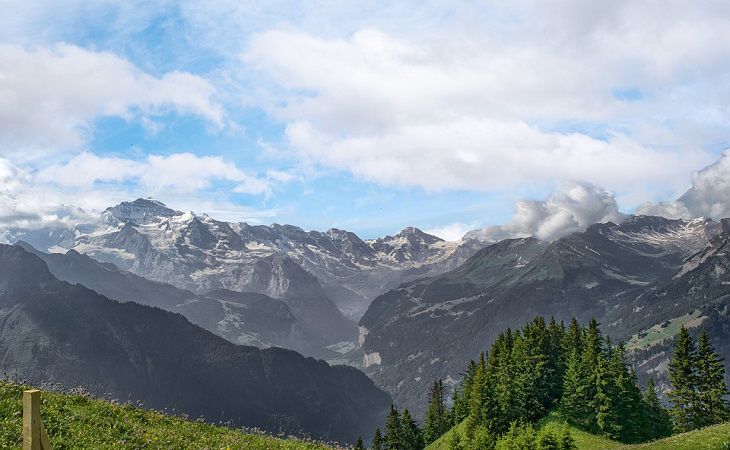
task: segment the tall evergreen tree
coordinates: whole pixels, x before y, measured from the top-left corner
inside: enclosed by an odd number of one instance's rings
[[[547,352],[547,371],[546,375],[547,379],[548,395],[550,402],[547,408],[552,408],[562,395],[563,379],[565,371],[566,358],[565,357],[566,353],[563,348],[565,337],[565,328],[562,322],[558,325],[552,316],[548,328],[549,344]]]
[[[569,356],[573,351],[577,351],[579,355],[582,354],[583,348],[583,330],[575,317],[573,317],[564,336],[564,353]]]
[[[672,431],[672,426],[671,419],[668,412],[661,403],[656,392],[654,380],[650,377],[645,388],[642,400],[642,405],[644,409],[642,429],[643,428],[642,440],[652,440],[662,438],[670,435]]]
[[[424,440],[427,445],[433,442],[446,432],[450,424],[445,404],[444,395],[444,387],[441,379],[433,383],[429,397],[429,404],[425,421],[424,430]]]
[[[371,450],[386,450],[386,448],[384,440],[380,428],[376,428],[373,439],[371,445]]]
[[[403,444],[402,440],[403,436],[401,420],[398,412],[394,405],[391,405],[386,421],[385,428],[385,434],[384,438],[385,448],[388,450],[403,450]]]
[[[696,365],[695,361],[696,355],[693,341],[685,327],[682,326],[678,335],[674,353],[669,366],[669,377],[672,384],[672,390],[668,393],[668,397],[672,401],[673,405],[670,411],[675,431],[682,432],[694,429],[694,414],[698,400],[696,391],[697,383]]]
[[[483,414],[487,391],[485,375],[486,366],[483,356],[477,366],[477,369],[471,384],[471,388],[469,394],[469,413],[466,419],[466,428],[465,432],[467,440],[472,438],[476,429],[481,426],[485,426],[485,418]]]
[[[424,448],[423,436],[421,431],[414,420],[412,419],[408,409],[404,409],[401,418],[401,446],[398,450],[420,450]]]
[[[453,402],[450,415],[451,416],[452,426],[457,425],[467,418],[469,411],[469,404],[472,381],[476,372],[478,364],[473,360],[468,363],[466,370],[462,374],[462,380],[459,387],[456,388],[452,394]]]
[[[589,377],[577,349],[574,349],[567,361],[563,387],[563,395],[561,399],[560,406],[561,411],[568,420],[574,423],[587,428],[591,425],[590,417],[592,409],[590,404],[594,396],[589,394],[590,390],[589,386],[590,382]]]
[[[635,372],[626,365],[627,356],[623,343],[610,349],[609,372],[609,378],[614,382],[611,391],[615,413],[618,418],[619,432],[613,436],[622,442],[633,443],[641,441],[643,420],[642,415],[644,411],[641,405],[641,392]]]
[[[702,331],[697,341],[696,356],[695,361],[696,365],[697,401],[695,406],[693,419],[695,428],[711,425],[730,420],[730,409],[725,399],[728,393],[724,377],[725,369],[721,359],[714,351],[706,333]]]
[[[594,393],[593,397],[590,403],[595,416],[595,429],[592,425],[589,429],[595,432],[599,432],[613,439],[618,439],[622,428],[619,415],[619,408],[617,404],[616,389],[616,381],[613,377],[604,355],[600,355],[597,359],[597,364],[594,370],[593,380],[595,384],[593,389]]]

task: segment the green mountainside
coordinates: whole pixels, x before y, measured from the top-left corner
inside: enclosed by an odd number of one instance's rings
[[[667,438],[647,443],[632,445],[628,445],[600,436],[589,433],[573,426],[569,426],[570,433],[574,440],[578,450],[723,450],[730,449],[730,422],[672,436]],[[450,450],[453,433],[463,434],[465,426],[464,421],[427,447],[426,450]],[[538,429],[563,426],[564,420],[556,413],[552,413],[538,424]]]
[[[79,394],[65,394],[43,391],[42,396],[41,416],[54,449],[86,448],[103,449],[186,449],[317,450],[334,448],[321,443],[290,438],[278,438],[264,435],[254,430],[237,430],[222,425],[218,426],[171,416],[129,405],[123,405],[95,399]],[[16,449],[22,447],[22,392],[27,386],[6,382],[0,382],[0,449]]]

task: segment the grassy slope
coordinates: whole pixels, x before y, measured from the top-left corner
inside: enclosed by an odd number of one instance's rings
[[[77,448],[116,449],[123,448],[146,449],[186,449],[190,448],[205,449],[300,449],[311,450],[332,448],[321,444],[292,439],[280,439],[258,434],[247,434],[239,430],[181,419],[127,405],[121,405],[77,395],[43,392],[41,415],[54,449]],[[0,449],[21,448],[22,420],[22,390],[27,387],[0,381]]]
[[[654,325],[640,335],[635,333],[630,339],[626,346],[627,350],[645,349],[673,338],[678,334],[681,326],[683,325],[687,328],[691,328],[700,325],[707,317],[702,315],[698,309],[693,312],[670,320],[666,327],[662,327],[663,323]]]
[[[662,440],[638,445],[627,445],[571,427],[571,433],[579,450],[730,450],[730,423],[723,424],[673,436]],[[450,431],[428,447],[427,450],[448,450],[451,434],[455,431],[463,433],[464,422]],[[558,415],[552,414],[538,424],[538,428],[559,426],[563,422]]]

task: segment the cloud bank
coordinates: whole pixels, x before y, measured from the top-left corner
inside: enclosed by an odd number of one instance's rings
[[[285,27],[254,34],[241,58],[247,68],[258,70],[269,83],[265,87],[270,114],[285,123],[288,143],[299,156],[387,186],[418,187],[431,191],[458,189],[490,191],[515,189],[527,183],[545,188],[565,179],[582,179],[622,194],[679,188],[688,167],[703,167],[714,157],[700,145],[701,140],[722,130],[729,117],[720,99],[730,98],[730,85],[717,58],[730,50],[726,20],[701,8],[694,14],[683,14],[680,3],[670,2],[662,12],[643,3],[615,2],[594,12],[572,2],[548,7],[532,2],[517,2],[513,10],[497,11],[530,19],[467,32],[414,39],[375,28],[362,28],[345,37],[323,37],[314,33]]]
[[[683,218],[687,219],[701,217],[708,217],[717,220],[723,218],[730,217],[730,150],[726,150],[719,160],[701,170],[692,173],[692,187],[674,202],[647,203],[638,207],[636,213],[647,215],[658,215],[670,218]]]
[[[157,77],[142,71],[126,60],[109,52],[92,51],[68,44],[62,43],[51,46],[27,49],[17,45],[0,44],[0,154],[26,158],[28,152],[43,154],[77,148],[88,139],[95,119],[102,117],[115,117],[152,123],[156,117],[170,113],[197,115],[216,128],[222,127],[226,121],[224,109],[215,101],[216,90],[212,84],[199,76],[184,72],[172,71]]]
[[[82,152],[66,162],[35,170],[14,165],[10,160],[0,157],[0,228],[13,227],[31,229],[42,227],[69,227],[98,218],[95,214],[113,204],[133,198],[152,196],[171,202],[169,206],[209,213],[226,220],[247,220],[258,224],[262,218],[275,216],[275,211],[253,209],[229,200],[230,193],[260,196],[269,196],[277,185],[291,181],[284,173],[274,171],[264,176],[257,176],[220,157],[206,156],[202,157],[189,153],[162,155],[151,154],[139,160]]]
[[[617,203],[612,193],[587,182],[571,181],[560,183],[552,193],[544,201],[524,200],[518,201],[515,206],[515,212],[511,220],[505,225],[491,226],[467,233],[466,237],[489,241],[496,241],[507,238],[534,236],[539,239],[549,241],[556,239],[576,231],[580,231],[595,223],[611,222],[621,222],[625,216],[619,212]]]

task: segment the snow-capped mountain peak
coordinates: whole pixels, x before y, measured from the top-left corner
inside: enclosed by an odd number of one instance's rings
[[[181,212],[169,208],[161,202],[150,198],[145,199],[139,198],[131,202],[123,202],[115,206],[107,208],[102,214],[102,219],[105,223],[112,224],[119,224],[128,222],[132,222],[140,224],[152,221],[159,221],[160,218],[168,218],[182,214]]]

